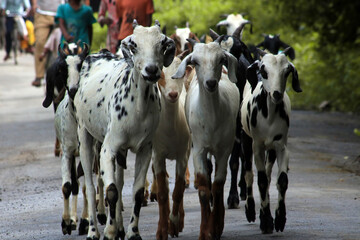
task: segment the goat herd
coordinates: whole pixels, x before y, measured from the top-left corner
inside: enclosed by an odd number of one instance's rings
[[[289,125],[290,101],[285,89],[288,75],[292,73],[292,87],[297,92],[301,92],[297,72],[285,55],[293,51],[289,47],[281,54],[274,55],[257,49],[258,57],[254,59],[248,48],[241,40],[242,28],[250,21],[243,21],[235,27],[223,21],[218,24],[228,26],[228,34],[220,36],[210,29],[214,42],[200,43],[189,28],[177,29],[177,33],[170,37],[162,33],[158,21],[151,27],[142,27],[134,20],[134,32],[120,43],[121,56],[115,55],[105,49],[90,55],[88,45],[69,44],[59,49],[59,56],[47,73],[46,97],[42,105],[47,108],[52,102],[55,110],[55,125],[57,138],[61,145],[62,177],[62,189],[64,200],[64,208],[61,227],[64,234],[70,234],[77,226],[77,197],[79,190],[78,175],[83,172],[85,179],[83,188],[84,206],[79,226],[79,234],[87,234],[87,239],[100,239],[97,223],[105,224],[104,239],[124,239],[137,240],[141,239],[138,227],[140,209],[144,200],[146,176],[151,159],[156,187],[152,187],[159,206],[159,218],[156,239],[168,239],[168,235],[177,237],[184,227],[184,214],[183,197],[187,179],[185,178],[190,151],[192,153],[195,172],[195,182],[201,207],[201,218],[199,239],[220,239],[224,228],[225,211],[223,198],[229,155],[232,179],[228,202],[229,209],[238,207],[237,175],[240,157],[242,162],[241,179],[241,199],[246,201],[245,211],[248,222],[255,221],[255,205],[252,188],[253,182],[252,159],[253,154],[258,174],[258,184],[261,198],[260,229],[265,234],[284,230],[286,219],[285,194],[288,186],[288,171],[289,155],[287,147],[287,137]],[[124,183],[124,171],[127,167],[126,159],[128,149],[136,154],[133,190],[133,204],[130,222],[125,232],[122,215],[122,190]],[[275,213],[275,222],[272,216],[269,203],[269,189],[272,167],[276,159],[279,169],[277,177],[278,203]],[[176,181],[172,197],[173,203],[170,211],[168,178],[165,163],[166,159],[176,160]],[[78,151],[83,171],[77,170],[75,158]],[[93,176],[94,168],[97,175],[98,197],[94,186]],[[211,179],[212,164],[210,158],[215,160],[215,178]]]

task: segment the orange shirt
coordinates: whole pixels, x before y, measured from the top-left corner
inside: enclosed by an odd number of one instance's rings
[[[119,41],[125,38],[133,33],[133,28],[132,24],[134,19],[136,19],[138,23],[143,26],[146,26],[146,20],[148,15],[154,13],[154,8],[152,0],[116,0],[117,16],[122,19],[120,27],[120,31],[118,37]]]

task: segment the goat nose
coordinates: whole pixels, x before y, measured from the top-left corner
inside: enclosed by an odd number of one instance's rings
[[[215,80],[208,80],[207,82],[206,80],[206,84],[208,88],[208,89],[212,91],[215,90],[217,83],[217,81]]]
[[[178,94],[178,92],[173,92],[175,91],[171,92],[168,94],[171,99],[174,100],[177,98]]]
[[[276,101],[280,101],[282,99],[283,95],[283,94],[278,91],[275,91],[273,94],[273,96]]]
[[[150,75],[154,75],[156,74],[158,70],[157,66],[153,65],[149,65],[151,66],[147,66],[145,69],[146,72]]]

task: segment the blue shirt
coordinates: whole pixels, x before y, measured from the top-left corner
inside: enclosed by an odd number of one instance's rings
[[[30,8],[30,1],[28,0],[2,0],[1,3],[1,8],[6,10],[6,14],[9,16],[19,15],[23,15],[24,11],[24,6],[26,9]]]
[[[89,33],[87,28],[97,21],[94,19],[92,8],[88,6],[83,4],[79,9],[75,11],[68,3],[59,6],[56,13],[55,22],[59,24],[59,18],[64,19],[66,29],[69,35],[74,36],[74,42],[77,43],[79,39],[81,43],[81,46],[83,42],[90,44]],[[61,48],[63,45],[66,41],[62,34],[61,41]]]

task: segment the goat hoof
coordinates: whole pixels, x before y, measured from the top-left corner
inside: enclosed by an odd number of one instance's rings
[[[269,234],[273,233],[274,228],[274,224],[273,217],[272,217],[270,212],[266,213],[261,209],[260,212],[260,228],[263,234]]]
[[[99,238],[95,236],[94,237],[90,238],[92,237],[87,237],[86,240],[99,240]]]
[[[237,194],[237,193],[235,194],[229,194],[229,196],[227,200],[228,208],[231,209],[238,209],[239,207],[239,198]]]
[[[105,225],[106,223],[107,218],[106,214],[98,214],[97,217],[98,220],[101,225]]]
[[[152,192],[151,191],[150,198],[151,203],[152,202],[157,201],[157,194]]]
[[[276,232],[279,232],[280,230],[282,233],[285,227],[286,220],[286,216],[285,209],[282,210],[281,208],[279,209],[277,209],[275,215],[276,213],[275,220],[275,228]]]
[[[116,239],[125,240],[125,231],[123,230],[119,230],[121,231],[118,231],[116,238]]]
[[[77,226],[75,221],[71,220],[70,222],[71,226],[71,230],[76,230]]]
[[[80,220],[79,229],[79,235],[83,235],[87,234],[89,226],[89,221],[86,219],[82,219]]]
[[[128,239],[130,240],[142,240],[141,236],[137,234],[138,235],[132,236]]]
[[[69,224],[63,219],[61,224],[63,235],[64,235],[68,234],[71,235],[72,227],[71,222],[71,220]]]
[[[248,197],[247,202],[245,206],[245,211],[248,222],[255,222],[256,216],[255,207],[255,203],[253,198],[249,198]]]

